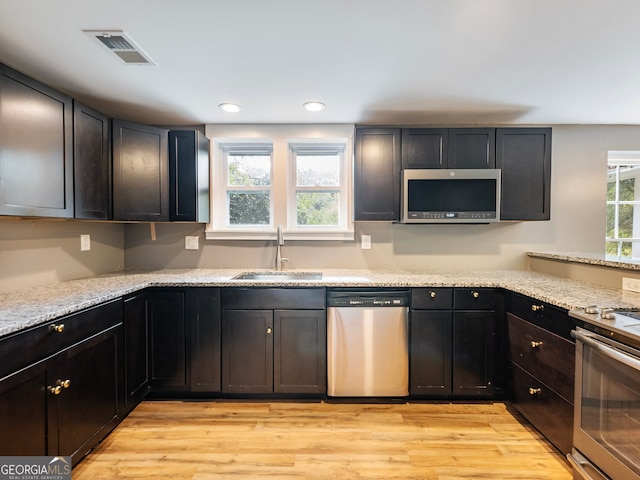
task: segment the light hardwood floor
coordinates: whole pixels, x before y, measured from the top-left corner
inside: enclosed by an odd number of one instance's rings
[[[454,404],[441,403],[367,404],[249,402],[215,402],[145,401],[136,408],[113,433],[73,470],[73,480],[126,479],[323,479],[344,480],[357,479],[450,480],[461,479],[530,480],[539,479],[572,480],[570,470],[560,455],[530,426],[508,411],[504,403]]]

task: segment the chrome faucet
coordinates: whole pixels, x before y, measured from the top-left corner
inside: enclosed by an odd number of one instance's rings
[[[282,227],[281,225],[278,225],[276,234],[277,238],[277,247],[275,264],[276,271],[281,271],[283,267],[283,263],[289,262],[288,258],[283,258],[281,252],[281,248],[284,244],[284,237]]]

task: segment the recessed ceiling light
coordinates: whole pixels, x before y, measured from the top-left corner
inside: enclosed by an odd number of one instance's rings
[[[218,107],[222,110],[229,113],[236,113],[240,111],[240,106],[236,104],[230,103],[220,103]]]
[[[308,102],[303,104],[303,108],[304,108],[308,111],[310,111],[315,112],[320,111],[326,108],[326,106],[323,102],[311,101],[313,102]]]

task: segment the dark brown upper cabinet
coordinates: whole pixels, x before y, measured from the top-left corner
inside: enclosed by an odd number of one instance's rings
[[[496,167],[501,169],[502,182],[501,197],[501,220],[550,220],[551,141],[551,128],[498,128],[496,138]]]
[[[209,177],[210,140],[197,130],[170,130],[169,134],[170,220],[191,222],[208,223],[210,218],[209,211],[209,194],[210,190]]]
[[[107,116],[79,102],[74,101],[74,170],[75,218],[107,220],[112,218],[112,197],[110,137],[110,121]]]
[[[495,128],[455,128],[449,130],[448,155],[447,168],[452,169],[474,169],[495,168]]]
[[[113,177],[113,220],[136,221],[169,221],[168,139],[168,130],[116,119],[112,123]]]
[[[356,129],[355,156],[355,190],[354,194],[355,212],[354,219],[362,221],[377,220],[395,221],[399,220],[400,199],[400,181],[401,159],[400,153],[401,135],[401,130],[392,128],[377,128],[364,127]]]
[[[407,128],[402,130],[402,169],[476,169],[495,168],[495,128]]]
[[[447,168],[448,148],[448,134],[449,130],[445,128],[411,128],[402,130],[402,169],[418,169],[423,168],[432,169]]]
[[[74,216],[73,169],[73,107],[71,98],[0,63],[0,215],[58,217],[69,218]]]

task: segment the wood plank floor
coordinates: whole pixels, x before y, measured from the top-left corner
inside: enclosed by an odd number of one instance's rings
[[[472,479],[529,480],[538,479],[571,480],[572,476],[562,457],[529,425],[518,416],[511,413],[503,403],[462,404],[432,403],[394,404],[348,404],[324,403],[145,401],[132,412],[111,435],[73,470],[73,480],[126,479],[328,479],[337,480],[364,479],[443,480]]]

